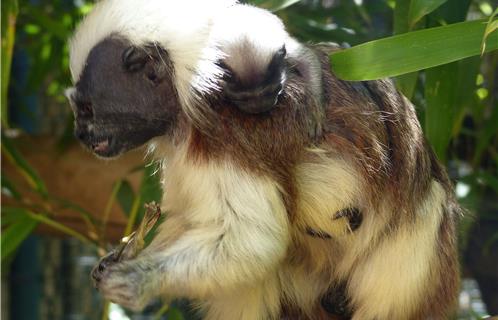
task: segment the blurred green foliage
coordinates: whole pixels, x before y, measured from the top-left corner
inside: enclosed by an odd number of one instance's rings
[[[441,160],[448,165],[454,179],[470,190],[460,195],[461,201],[479,217],[483,196],[489,191],[498,196],[498,124],[497,75],[498,21],[494,16],[492,2],[485,0],[381,0],[377,1],[347,0],[252,0],[251,3],[273,11],[282,18],[289,32],[300,40],[314,42],[333,41],[350,48],[331,55],[332,70],[340,77],[347,80],[363,80],[394,76],[399,89],[418,106],[417,112],[427,137]],[[1,73],[2,133],[16,124],[10,122],[9,110],[16,108],[8,98],[12,53],[21,49],[29,58],[28,84],[22,89],[25,95],[36,94],[44,104],[65,104],[64,89],[70,85],[67,41],[77,23],[93,6],[84,0],[26,1],[4,0],[2,4],[2,46]],[[19,245],[38,223],[44,223],[99,248],[104,248],[107,243],[104,232],[110,208],[118,201],[129,222],[122,234],[128,234],[143,215],[143,204],[160,198],[161,192],[154,165],[136,168],[145,171],[139,191],[134,192],[126,176],[117,181],[101,219],[97,220],[76,205],[52,196],[36,173],[16,149],[16,140],[2,135],[2,154],[26,180],[32,191],[39,195],[39,203],[27,203],[22,192],[11,181],[9,172],[2,172],[2,196],[14,198],[18,206],[2,207],[2,261],[7,261]],[[81,234],[56,222],[53,218],[58,209],[68,207],[79,213],[89,232]],[[59,137],[62,145],[72,142],[72,120],[68,119],[65,130]],[[461,227],[463,240],[473,221],[466,217]],[[493,203],[495,214],[485,218],[498,221],[498,203]],[[171,316],[179,317],[174,309],[170,309]],[[498,233],[489,240],[498,241]],[[489,52],[480,57],[481,50]]]
[[[16,20],[18,12],[17,0],[7,0],[2,3],[1,20],[1,71],[1,102],[2,110],[1,114],[3,126],[8,126],[7,102],[9,78],[10,78],[10,68],[15,37]]]

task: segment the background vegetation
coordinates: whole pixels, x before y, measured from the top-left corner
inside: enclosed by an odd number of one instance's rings
[[[331,56],[332,67],[338,76],[347,80],[368,80],[394,76],[398,88],[415,103],[425,133],[441,161],[447,165],[460,200],[471,214],[465,216],[460,226],[463,272],[477,279],[490,312],[498,312],[497,274],[498,266],[498,91],[498,32],[494,32],[498,27],[496,3],[489,0],[381,0],[377,1],[347,0],[251,0],[253,4],[275,11],[283,20],[291,34],[304,41],[318,42],[331,41],[350,48]],[[1,110],[2,130],[2,160],[10,164],[9,170],[2,169],[2,216],[1,255],[3,271],[8,271],[19,245],[42,223],[93,247],[95,254],[102,254],[110,246],[105,230],[111,208],[116,202],[127,219],[122,231],[123,235],[129,234],[143,214],[143,204],[160,198],[161,192],[153,164],[135,168],[128,173],[144,171],[138,188],[132,188],[128,174],[117,180],[101,213],[87,212],[80,204],[59,198],[46,188],[46,184],[19,150],[19,136],[49,134],[57,138],[57,152],[53,157],[61,157],[74,140],[72,136],[72,118],[62,92],[70,85],[67,40],[78,21],[91,9],[92,3],[84,0],[27,1],[5,0],[2,4]],[[74,228],[58,221],[58,211],[65,209],[77,213],[84,228]],[[158,319],[164,312],[170,320],[183,317],[177,308],[164,308],[152,312]],[[104,307],[104,318],[109,312],[107,303]],[[17,183],[16,176],[24,180],[24,184]]]

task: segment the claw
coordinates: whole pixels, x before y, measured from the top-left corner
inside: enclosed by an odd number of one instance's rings
[[[91,277],[93,280],[95,288],[99,289],[98,288],[99,284],[103,277],[104,272],[111,266],[118,262],[118,258],[117,260],[116,257],[114,250],[101,259],[97,265],[95,266],[91,272]]]

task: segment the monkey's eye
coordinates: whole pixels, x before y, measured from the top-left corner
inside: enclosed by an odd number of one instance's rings
[[[297,66],[293,65],[291,66],[290,66],[289,70],[292,74],[293,73],[299,77],[303,77],[303,74],[302,73]]]
[[[150,73],[148,73],[147,76],[148,80],[155,84],[157,84],[159,81],[159,79],[157,75],[155,74],[157,73],[152,72]]]

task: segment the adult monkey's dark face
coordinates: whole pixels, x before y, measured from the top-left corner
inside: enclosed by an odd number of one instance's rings
[[[74,88],[70,88],[67,92],[75,117],[75,136],[87,147],[96,154],[102,157],[113,157],[134,148],[142,145],[154,137],[166,134],[172,127],[178,113],[179,108],[177,94],[172,82],[173,69],[167,51],[153,44],[137,47],[132,45],[126,40],[117,36],[110,36],[99,43],[90,51],[84,69]]]

